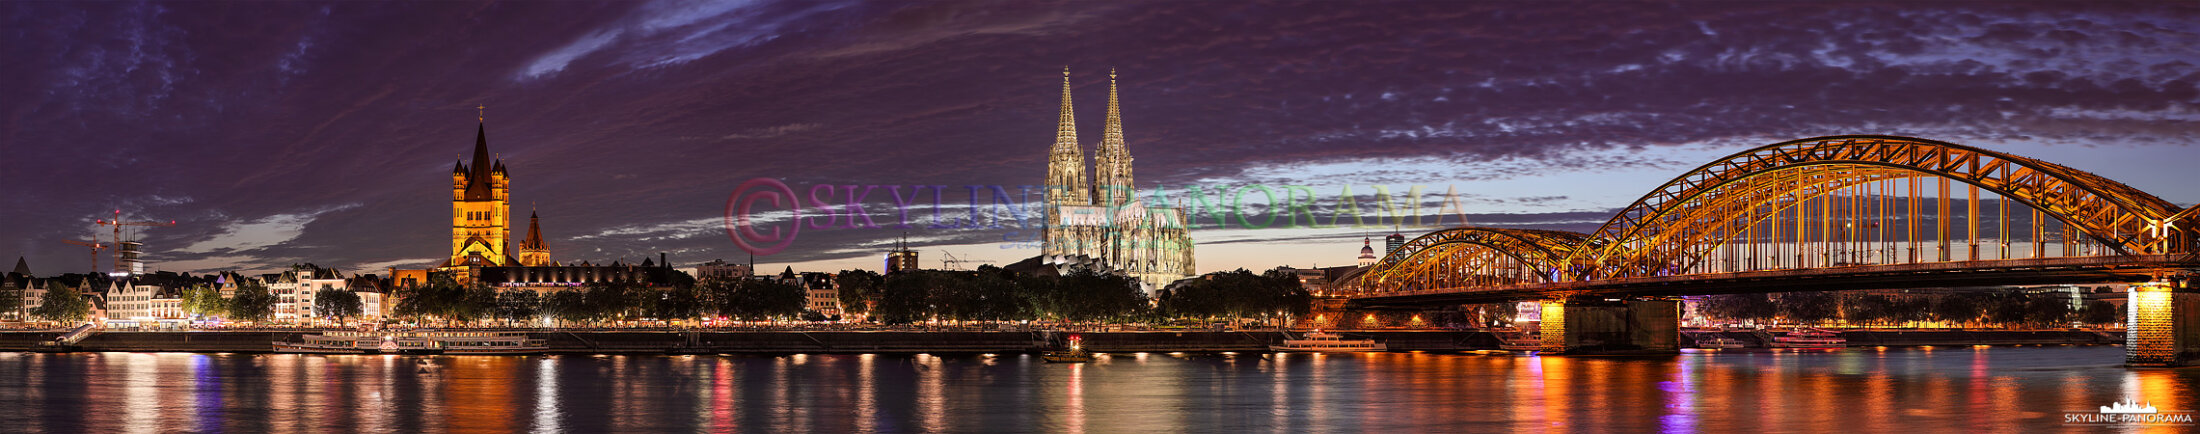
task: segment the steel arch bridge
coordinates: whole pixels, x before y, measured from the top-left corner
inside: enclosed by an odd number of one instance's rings
[[[2196,268],[2197,207],[2181,209],[2153,195],[2094,174],[2035,159],[1940,141],[1896,136],[1852,135],[1801,139],[1757,147],[1703,165],[1650,191],[1592,233],[1463,227],[1437,231],[1411,241],[1358,274],[1341,280],[1343,292],[1360,301],[1412,303],[1562,297],[1577,295],[1628,295],[1900,287],[2139,280],[2168,271]]]

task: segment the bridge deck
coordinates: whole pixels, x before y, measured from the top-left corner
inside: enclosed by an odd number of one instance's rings
[[[1888,265],[1861,265],[1789,270],[1773,270],[1481,287],[1427,289],[1350,297],[1355,305],[1370,307],[1502,302],[1569,297],[1607,298],[1810,291],[2071,284],[2147,281],[2160,272],[2200,268],[2200,259],[2190,255],[2135,255],[2117,256],[1961,261]]]

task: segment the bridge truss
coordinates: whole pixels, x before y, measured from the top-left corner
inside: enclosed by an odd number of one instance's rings
[[[1783,270],[1831,274],[1924,268],[1963,269],[1966,262],[1987,269],[2066,258],[2166,258],[2191,258],[2200,234],[2194,208],[2180,209],[2162,199],[2098,175],[2039,160],[1945,142],[1906,137],[1858,135],[1802,139],[1758,147],[1703,165],[1649,192],[1592,233],[1461,227],[1432,232],[1406,244],[1346,283],[1361,298],[1394,294],[1488,290],[1514,292],[1626,283],[1630,280],[1762,275]]]

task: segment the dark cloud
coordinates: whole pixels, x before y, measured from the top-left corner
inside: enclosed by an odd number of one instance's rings
[[[1060,67],[1073,67],[1082,138],[1098,141],[1107,67],[1120,69],[1126,128],[1141,182],[1165,185],[1284,177],[1273,168],[1393,157],[1473,166],[1479,173],[1370,172],[1366,178],[1387,183],[1500,179],[1619,166],[1694,167],[1656,154],[1679,147],[1732,148],[1825,134],[1905,134],[1976,144],[2049,142],[2082,146],[2146,146],[2149,153],[2190,160],[2200,97],[2200,16],[2191,6],[2171,3],[1877,3],[1041,2],[823,3],[819,2],[173,3],[7,3],[0,40],[0,118],[0,234],[43,271],[79,269],[83,252],[58,241],[91,236],[89,221],[114,212],[180,222],[145,232],[160,262],[248,268],[282,263],[377,264],[444,255],[445,171],[470,145],[475,104],[487,104],[488,138],[513,173],[515,206],[540,209],[556,256],[577,260],[640,258],[665,250],[692,260],[739,255],[712,225],[734,184],[755,177],[782,178],[793,184],[1027,184],[1037,182],[1053,129]],[[899,230],[818,231],[780,260],[826,259],[867,251]],[[918,231],[929,244],[998,239],[1002,231]],[[1527,205],[1563,199],[1491,194],[1483,203]]]

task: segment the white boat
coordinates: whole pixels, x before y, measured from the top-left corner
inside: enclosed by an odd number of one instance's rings
[[[1705,349],[1728,349],[1743,348],[1747,345],[1738,340],[1727,337],[1721,334],[1713,333],[1694,334],[1695,347]]]
[[[1542,348],[1542,343],[1539,337],[1529,335],[1515,329],[1501,329],[1493,332],[1493,336],[1499,341],[1499,348],[1516,354],[1539,352]]]
[[[299,342],[278,341],[273,343],[273,351],[280,353],[357,354],[424,354],[491,355],[539,354],[549,350],[544,339],[531,339],[523,332],[405,331],[357,332],[351,330],[302,335]]]
[[[1378,352],[1387,350],[1387,346],[1371,339],[1344,339],[1339,335],[1321,332],[1317,330],[1306,334],[1298,339],[1286,339],[1279,345],[1270,345],[1270,351],[1283,352]]]
[[[1770,346],[1776,348],[1814,349],[1847,348],[1846,340],[1840,333],[1826,330],[1811,328],[1796,328],[1785,335],[1776,337]]]

